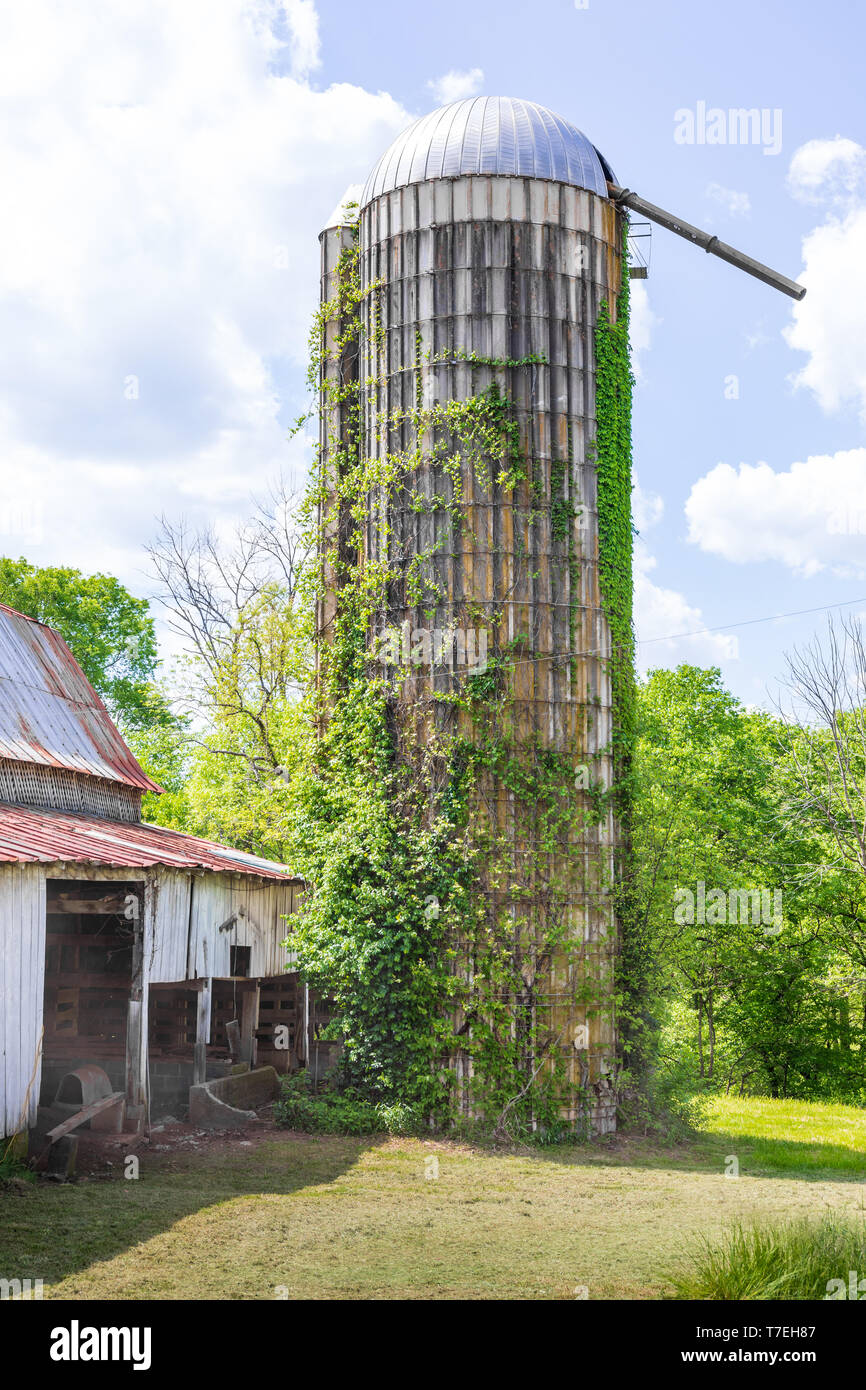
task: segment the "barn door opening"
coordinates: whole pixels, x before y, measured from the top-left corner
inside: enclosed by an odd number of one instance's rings
[[[48,879],[47,883],[43,1066],[43,1103],[50,1103],[63,1076],[88,1062],[99,1062],[118,1091],[124,1088],[128,1009],[140,939],[144,885],[140,882]]]

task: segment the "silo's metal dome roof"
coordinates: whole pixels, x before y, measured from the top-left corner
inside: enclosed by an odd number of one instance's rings
[[[393,142],[377,163],[366,183],[360,202],[362,207],[379,195],[405,185],[430,179],[468,174],[493,174],[526,176],[569,183],[607,197],[606,177],[613,179],[612,171],[586,136],[572,124],[540,104],[506,97],[477,97],[452,102],[417,120]]]

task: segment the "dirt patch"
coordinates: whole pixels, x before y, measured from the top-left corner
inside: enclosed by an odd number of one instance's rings
[[[257,1112],[258,1117],[235,1129],[216,1131],[204,1130],[182,1121],[157,1122],[144,1134],[102,1134],[80,1131],[76,1178],[78,1182],[111,1179],[122,1175],[125,1160],[128,1155],[147,1156],[149,1168],[175,1171],[190,1159],[208,1155],[216,1158],[245,1148],[253,1149],[283,1132],[277,1129],[272,1119],[272,1105],[266,1105]]]

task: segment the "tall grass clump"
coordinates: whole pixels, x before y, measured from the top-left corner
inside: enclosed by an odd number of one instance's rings
[[[818,1221],[803,1219],[776,1224],[733,1225],[721,1239],[703,1238],[691,1253],[684,1272],[673,1275],[672,1281],[678,1298],[722,1301],[741,1300],[821,1300],[851,1297],[851,1288],[863,1279],[863,1291],[866,1295],[866,1223],[836,1214],[828,1214]]]

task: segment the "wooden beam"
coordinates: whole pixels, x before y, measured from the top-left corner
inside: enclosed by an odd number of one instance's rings
[[[79,972],[74,970],[61,970],[54,972],[46,971],[45,978],[47,985],[51,987],[64,987],[82,989],[97,989],[112,990],[127,997],[130,990],[129,976],[125,974]]]
[[[58,1140],[108,1109],[112,1107],[123,1103],[125,1097],[123,1092],[116,1092],[100,1099],[83,1108],[48,1132],[46,1137],[50,1145]]]
[[[251,1069],[256,1066],[256,1031],[259,1020],[259,991],[258,982],[255,982],[255,988],[244,992],[241,997],[241,1041],[240,1054],[241,1060],[248,1063]]]
[[[239,1020],[232,1020],[226,1023],[226,1032],[229,1051],[232,1062],[238,1062],[241,1058],[240,1025]]]
[[[211,983],[208,979],[198,994],[197,1009],[196,1041],[194,1049],[194,1071],[193,1080],[194,1084],[203,1083],[206,1079],[207,1053],[207,1046],[210,1040],[211,1014]]]
[[[141,1034],[142,1012],[141,1000],[130,999],[128,1005],[126,1051],[126,1095],[130,1105],[140,1105],[141,1085],[140,1081],[141,1063]]]
[[[200,991],[206,988],[210,989],[210,980],[202,978],[176,981],[149,981],[149,987],[151,991],[161,990],[194,991]]]
[[[110,931],[99,933],[56,932],[48,931],[46,935],[46,942],[48,946],[56,944],[91,945],[106,945],[114,947],[132,946],[132,938]]]
[[[48,899],[47,914],[124,915],[125,895],[112,895],[95,898],[78,898],[68,894],[63,894]]]
[[[126,1061],[125,1072],[126,1097],[129,1104],[136,1107],[146,1102],[146,1051],[147,1043],[142,1034],[147,1012],[143,998],[142,978],[143,974],[143,956],[142,923],[140,918],[135,922],[127,1014]]]

